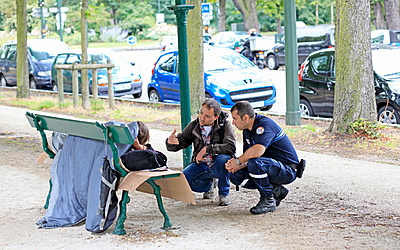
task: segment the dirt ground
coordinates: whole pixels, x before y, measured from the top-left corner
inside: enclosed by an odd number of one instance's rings
[[[400,222],[399,147],[397,140],[400,136],[399,129],[390,127],[386,128],[382,131],[384,135],[379,141],[351,136],[331,136],[324,132],[329,125],[329,121],[322,121],[303,119],[301,128],[286,127],[284,117],[269,116],[282,126],[290,137],[300,157],[307,160],[307,167],[304,177],[287,186],[290,190],[288,197],[284,200],[275,212],[256,216],[250,214],[249,209],[257,203],[259,198],[257,191],[242,189],[238,191],[231,187],[230,196],[233,203],[226,207],[220,207],[215,200],[203,200],[201,194],[194,193],[197,205],[193,206],[167,198],[163,199],[164,206],[173,224],[179,228],[169,231],[160,230],[164,219],[158,210],[155,196],[138,192],[130,192],[131,201],[128,205],[125,226],[127,234],[123,236],[112,235],[114,224],[104,233],[94,234],[85,230],[84,223],[72,227],[52,229],[37,229],[34,224],[46,214],[43,206],[48,190],[51,162],[50,158],[40,165],[36,164],[37,158],[42,151],[41,141],[38,137],[8,129],[0,129],[0,244],[0,249],[183,249],[400,249]],[[163,142],[175,127],[179,130],[179,126],[155,121],[147,124],[151,127],[152,144]],[[177,153],[165,152],[165,148],[156,147],[168,156],[172,168],[181,169],[181,154]],[[238,150],[242,146],[238,139]],[[0,109],[0,116],[5,117]],[[103,116],[103,120],[109,119]]]
[[[128,218],[125,223],[126,235],[122,236],[113,235],[114,224],[105,233],[95,234],[86,231],[83,223],[74,227],[51,229],[36,229],[35,224],[45,213],[43,205],[48,189],[48,183],[51,160],[47,159],[43,165],[36,165],[37,155],[42,152],[40,140],[8,132],[0,135],[0,186],[2,202],[0,206],[0,249],[103,249],[180,249],[400,249],[400,205],[398,181],[400,169],[396,166],[347,159],[299,151],[299,156],[306,159],[309,163],[304,177],[289,185],[290,193],[274,213],[255,216],[250,214],[249,209],[257,203],[259,196],[256,191],[243,189],[238,192],[231,187],[232,205],[220,208],[215,201],[203,200],[201,194],[194,193],[197,205],[190,205],[164,197],[164,205],[173,223],[178,229],[167,231],[161,230],[163,219],[157,208],[154,196],[137,192],[130,192],[131,201],[128,205]],[[374,169],[381,168],[382,173],[373,176]],[[357,176],[362,171],[363,175]]]

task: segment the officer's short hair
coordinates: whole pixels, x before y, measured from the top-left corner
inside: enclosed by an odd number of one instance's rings
[[[218,102],[214,99],[211,98],[206,100],[202,103],[202,106],[206,105],[209,109],[215,108],[214,109],[214,113],[215,117],[220,115],[221,111],[221,106],[219,102]]]
[[[253,118],[255,115],[254,109],[248,101],[238,101],[231,109],[231,113],[236,110],[238,115],[239,115],[242,120],[244,118],[242,117],[246,114],[251,118]]]

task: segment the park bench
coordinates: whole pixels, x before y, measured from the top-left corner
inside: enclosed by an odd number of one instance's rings
[[[172,229],[172,224],[163,206],[161,196],[167,197],[183,201],[190,204],[195,204],[194,198],[189,186],[184,176],[181,172],[171,170],[155,172],[145,171],[136,171],[128,173],[120,166],[120,160],[116,143],[127,144],[134,144],[134,139],[131,135],[127,126],[123,126],[111,125],[72,118],[68,118],[38,114],[27,112],[26,116],[31,126],[37,128],[42,138],[42,145],[44,150],[52,160],[56,155],[49,147],[49,143],[46,136],[45,130],[63,133],[76,136],[103,141],[105,141],[110,145],[113,157],[112,161],[115,167],[121,173],[121,179],[118,189],[122,190],[122,198],[119,204],[119,208],[120,212],[113,233],[119,235],[127,234],[124,228],[124,223],[126,219],[126,205],[130,200],[127,192],[135,190],[155,194],[157,201],[158,207],[164,218],[164,223],[162,228],[166,230]],[[51,191],[51,179],[50,181],[50,189],[45,208],[48,204]]]

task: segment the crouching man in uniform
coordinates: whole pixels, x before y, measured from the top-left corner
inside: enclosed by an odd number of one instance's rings
[[[289,190],[282,185],[292,183],[296,178],[296,172],[299,162],[296,152],[289,139],[282,129],[271,119],[254,113],[253,107],[246,101],[240,101],[231,108],[233,123],[239,130],[243,130],[243,154],[237,158],[229,160],[226,165],[231,182],[236,185],[251,189],[257,189],[261,195],[259,203],[250,209],[251,214],[261,214],[275,211],[280,202],[287,196]]]

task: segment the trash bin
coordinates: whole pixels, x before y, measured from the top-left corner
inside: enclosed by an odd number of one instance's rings
[[[276,33],[275,36],[275,43],[280,42],[282,38],[284,35],[284,33]]]

